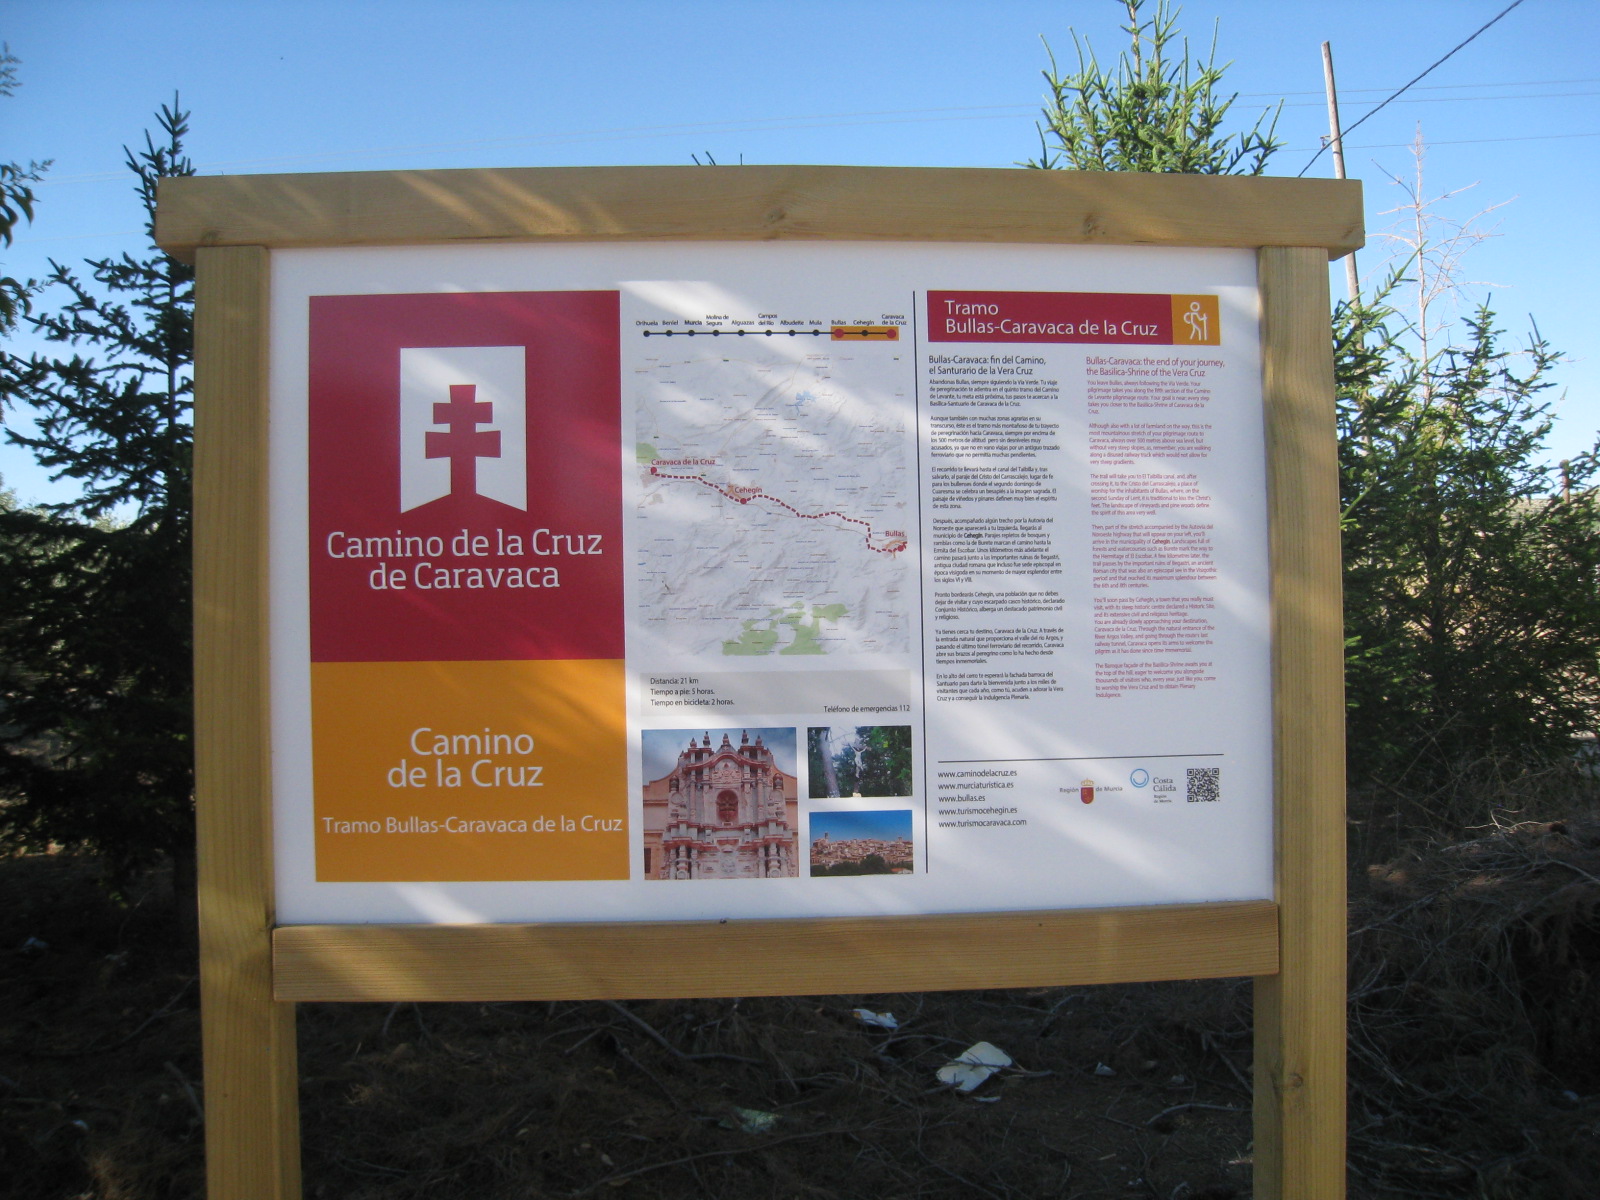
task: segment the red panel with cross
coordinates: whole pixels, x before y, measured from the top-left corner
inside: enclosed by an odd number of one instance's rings
[[[313,662],[355,662],[621,659],[623,651],[618,295],[609,291],[317,296],[310,300],[309,414],[309,494],[310,618]]]

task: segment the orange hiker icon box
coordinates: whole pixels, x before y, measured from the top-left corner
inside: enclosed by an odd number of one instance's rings
[[[1214,295],[1175,295],[1171,296],[1172,316],[1172,344],[1176,346],[1193,345],[1210,345],[1217,346],[1221,344],[1219,299]]]

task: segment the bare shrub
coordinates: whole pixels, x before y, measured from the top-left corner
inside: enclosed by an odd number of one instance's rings
[[[1377,1195],[1469,1196],[1508,1200],[1586,1195],[1600,1171],[1600,1065],[1600,814],[1590,780],[1568,768],[1520,777],[1495,772],[1458,778],[1419,800],[1390,857],[1366,866],[1352,890],[1350,1033],[1352,1169]],[[1449,826],[1479,813],[1475,836],[1448,838]],[[1525,819],[1529,811],[1564,812],[1559,821]],[[1366,834],[1366,845],[1380,844],[1397,830]]]

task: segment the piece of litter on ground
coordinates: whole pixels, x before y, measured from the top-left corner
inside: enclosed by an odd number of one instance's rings
[[[942,1083],[962,1092],[970,1092],[1002,1068],[1012,1065],[1013,1061],[1009,1055],[988,1042],[979,1042],[970,1047],[960,1055],[937,1070],[936,1077]]]
[[[857,1008],[853,1010],[853,1014],[862,1024],[870,1027],[891,1030],[897,1030],[899,1026],[897,1020],[892,1013],[875,1013],[865,1008]]]
[[[740,1107],[734,1107],[731,1116],[720,1121],[719,1125],[724,1128],[733,1129],[750,1134],[769,1133],[778,1120],[777,1114],[769,1112]]]
[[[1103,1063],[1097,1063],[1093,1073],[1097,1076],[1108,1077],[1115,1076],[1116,1071]]]

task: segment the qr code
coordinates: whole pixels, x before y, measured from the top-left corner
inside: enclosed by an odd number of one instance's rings
[[[1187,768],[1187,802],[1214,802],[1220,800],[1220,767]]]

